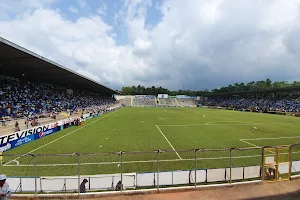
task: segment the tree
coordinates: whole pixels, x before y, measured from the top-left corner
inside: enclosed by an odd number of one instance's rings
[[[300,86],[300,81],[294,81],[292,85],[295,86]]]
[[[268,77],[265,82],[267,87],[270,88],[272,87],[272,82]]]
[[[149,95],[168,94],[171,96],[182,95],[182,94],[190,96],[198,96],[205,95],[211,93],[223,93],[238,92],[251,91],[267,89],[274,88],[280,88],[292,86],[300,86],[300,81],[294,81],[293,83],[289,83],[286,81],[278,81],[272,82],[270,78],[265,79],[267,80],[253,81],[252,81],[246,84],[242,82],[240,83],[234,83],[234,85],[232,85],[224,86],[218,89],[213,89],[210,91],[207,90],[203,91],[184,90],[172,91],[162,87],[157,87],[157,88],[154,86],[146,88],[145,87],[140,85],[136,86],[131,86],[123,87],[121,93],[121,94],[126,95],[138,95],[136,94]]]

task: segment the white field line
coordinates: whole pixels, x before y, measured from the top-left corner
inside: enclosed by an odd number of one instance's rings
[[[283,137],[269,138],[259,138],[245,139],[239,139],[242,140],[252,141],[261,140],[272,140],[283,139],[287,139],[300,138],[300,136],[292,136],[288,137]]]
[[[13,161],[17,164],[15,165],[19,165],[19,161],[15,160]]]
[[[212,122],[207,122],[210,123],[214,124],[217,123],[215,124],[220,123],[226,123],[229,124],[227,123],[231,124],[235,124],[233,123],[237,124],[241,123],[242,124],[252,124],[256,122],[251,122],[237,121],[214,121]]]
[[[199,124],[181,124],[165,125],[159,125],[157,126],[174,127],[172,126],[177,127],[194,126],[201,126],[205,125],[214,126],[231,126],[248,125],[264,125],[281,124],[300,124],[298,123],[289,122],[283,123],[285,122],[279,123],[251,123],[253,122],[245,123],[229,123],[219,124],[212,122],[207,122],[209,123]]]
[[[242,139],[239,140],[245,143],[253,146],[254,147],[263,148],[261,147],[246,141]],[[271,153],[273,154],[271,155],[275,155],[275,152],[274,152],[270,150],[266,150]]]
[[[212,122],[208,122],[204,124],[191,124],[194,125],[206,125],[210,124],[214,125],[212,124],[223,123],[230,123],[231,124],[236,123],[236,124],[240,123],[245,124],[245,123],[249,124],[253,124],[255,122],[248,122],[234,121],[210,121]],[[162,126],[164,126],[163,124]],[[167,126],[169,126],[168,124]]]
[[[129,164],[144,163],[155,163],[158,161],[156,160],[145,160],[147,161],[142,160],[140,161],[125,161],[121,163],[125,164]],[[108,162],[90,163],[79,163],[82,165],[105,165],[116,164],[120,164],[120,161],[115,161],[117,162]],[[72,163],[68,164],[37,164],[37,166],[75,166],[79,164],[77,163]],[[163,160],[159,160],[159,162],[169,162],[188,161],[194,161],[195,159],[193,158],[191,159],[175,159]],[[226,159],[230,159],[230,157],[209,157],[207,158],[198,158],[195,160],[213,160]],[[250,156],[240,156],[232,157],[232,159],[252,158],[255,157],[261,157],[261,155],[254,155]],[[31,164],[29,165],[18,165],[19,168],[19,166],[23,167],[24,166],[35,166]],[[17,165],[4,165],[7,167],[8,166],[12,166],[16,167]]]
[[[46,167],[67,166],[76,166],[79,164],[77,163],[71,163],[67,164],[38,164],[35,166]],[[122,162],[123,164],[127,164],[146,163],[157,163],[157,160],[138,160],[134,161],[126,161]],[[80,165],[103,165],[120,164],[120,161],[114,161],[116,162],[111,162],[85,163],[80,163]],[[177,159],[161,160],[158,161],[162,162],[169,162],[188,161],[193,161],[196,159],[192,158],[190,159]],[[198,158],[195,160],[215,160],[226,159],[230,159],[230,157],[209,157],[207,158]],[[252,155],[250,156],[233,156],[232,159],[238,159],[251,158],[260,157],[263,155]],[[31,167],[35,165],[31,164],[27,164],[21,165],[23,164],[19,165],[4,165],[2,166],[11,167]],[[283,153],[279,155],[286,155],[290,153],[288,153]],[[296,151],[298,152],[292,152],[296,154],[300,153],[300,151]],[[274,154],[269,154],[265,156],[269,156]]]
[[[117,112],[123,108],[119,109],[115,111],[105,115],[102,117],[96,120],[81,127],[62,136],[56,139],[41,146],[37,148],[32,150],[25,154],[29,154],[34,152],[57,141],[65,137],[82,129],[94,123],[99,121],[100,120],[105,118],[116,112]],[[21,157],[19,157],[15,159],[8,162],[3,165],[3,166],[7,165],[12,162],[14,162],[18,159]]]
[[[254,147],[256,147],[261,148],[261,147],[251,143],[243,140],[244,139],[240,139],[240,141],[250,145]]]
[[[169,144],[171,147],[175,152],[180,160],[182,160],[181,156],[180,156],[176,150],[166,137],[161,130],[157,124],[156,126],[157,128],[165,139]]]

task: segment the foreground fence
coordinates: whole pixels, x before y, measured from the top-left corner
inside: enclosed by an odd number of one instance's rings
[[[276,163],[280,174],[286,174],[290,171],[294,175],[300,173],[300,144],[297,144],[283,147],[288,151],[277,153],[271,149],[276,149],[281,147],[245,148],[199,149],[183,151],[165,151],[161,150],[149,152],[124,152],[85,154],[76,153],[72,154],[33,154],[17,155],[3,154],[2,166],[0,172],[7,175],[10,186],[15,193],[80,193],[80,186],[86,178],[87,181],[85,187],[88,192],[97,191],[130,190],[156,188],[158,190],[165,187],[192,186],[221,183],[229,183],[250,180],[264,179],[263,175],[264,166],[270,166],[267,162]],[[284,165],[280,164],[278,158],[285,161]]]

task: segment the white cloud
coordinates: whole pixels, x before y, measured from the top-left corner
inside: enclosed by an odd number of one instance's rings
[[[35,9],[44,8],[49,6],[55,2],[59,1],[57,0],[1,0],[0,3],[0,18],[1,16],[1,15],[16,14],[18,14],[24,12],[30,12],[34,10]]]
[[[143,54],[148,55],[150,53],[152,45],[151,44],[149,41],[147,41],[137,38],[139,39],[136,39],[133,43],[133,49],[134,49],[133,53],[137,55],[141,55]]]
[[[128,45],[116,45],[116,35],[112,26],[104,23],[100,16],[79,17],[76,21],[67,20],[62,13],[49,9],[46,3],[41,4],[34,0],[32,4],[24,10],[20,5],[17,9],[19,14],[12,20],[0,20],[1,36],[10,40],[95,80],[102,82],[110,82],[110,86],[118,89],[122,86],[135,84],[163,86],[172,89],[180,89],[184,88],[197,89],[213,88],[240,81],[251,81],[269,77],[276,80],[300,80],[300,44],[299,40],[300,30],[300,0],[265,0],[261,1],[245,0],[208,0],[204,1],[190,0],[185,1],[177,0],[167,0],[156,6],[163,14],[161,21],[150,29],[146,29],[147,10],[152,6],[151,1],[133,0],[125,0],[122,8],[116,15],[116,20],[126,29],[128,36]],[[13,10],[9,1],[0,2],[0,10],[7,14],[6,10]],[[104,14],[107,8],[102,7],[97,13]],[[87,5],[83,3],[83,7]]]
[[[98,7],[97,12],[101,15],[106,16],[107,8],[106,4],[104,4],[99,8]]]
[[[78,0],[78,4],[79,4],[81,8],[82,6],[82,8],[86,6],[87,4],[85,0]]]
[[[70,12],[74,13],[78,13],[78,9],[72,6],[70,6],[69,9]]]
[[[112,87],[119,88],[119,86],[131,83],[138,84],[137,80],[129,81],[130,77],[140,73],[142,67],[138,63],[138,58],[132,55],[132,47],[128,46],[117,46],[114,40],[110,34],[112,28],[103,22],[101,18],[97,16],[93,16],[86,18],[83,17],[74,22],[66,20],[58,13],[52,10],[44,9],[38,9],[30,15],[25,15],[9,22],[3,21],[0,25],[3,29],[1,36],[63,65],[73,70],[102,82],[110,82]],[[23,34],[19,34],[20,30]]]

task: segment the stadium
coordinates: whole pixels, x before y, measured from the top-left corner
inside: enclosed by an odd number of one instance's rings
[[[124,95],[27,50],[7,40],[0,38],[0,56],[1,78],[0,94],[2,99],[1,108],[0,148],[2,153],[0,172],[6,175],[14,194],[79,194],[82,181],[87,180],[86,188],[88,192],[104,192],[116,190],[118,183],[120,191],[132,191],[173,187],[195,187],[213,184],[230,184],[253,181],[275,181],[289,180],[300,173],[299,117],[300,108],[299,97],[300,87],[295,86],[267,89],[257,89],[241,91],[222,91],[193,96],[183,94],[172,96],[166,93],[154,95],[142,94]]]

